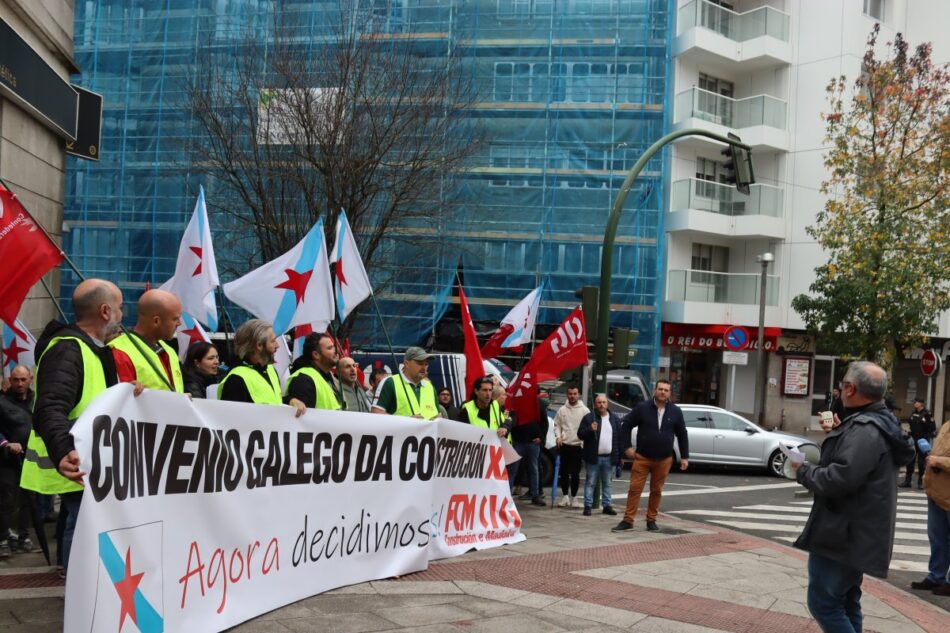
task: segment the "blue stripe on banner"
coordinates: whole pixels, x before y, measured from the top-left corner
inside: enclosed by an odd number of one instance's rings
[[[199,246],[203,248],[204,246],[203,240],[205,235],[205,213],[200,212],[198,213],[199,231]],[[203,186],[199,185],[199,193],[197,205],[199,209],[204,209],[205,207],[204,193]]]
[[[334,249],[334,255],[338,266],[343,255],[342,251],[343,249],[344,239],[349,226],[346,217],[345,211],[341,209],[338,224],[339,229]],[[336,293],[337,312],[342,323],[347,310],[342,291],[342,286],[339,281],[339,277],[335,277],[334,282]]]
[[[99,546],[100,558],[113,584],[117,583],[125,577],[125,565],[122,557],[105,531],[99,534]],[[142,633],[164,633],[164,620],[137,588],[134,597],[136,613],[136,624]]]
[[[311,271],[315,268],[320,245],[324,238],[323,223],[322,218],[308,233],[304,240],[302,252],[294,266],[294,270],[299,273]],[[296,297],[292,290],[285,290],[279,307],[274,319],[273,326],[275,333],[279,336],[285,333],[290,327],[297,309]]]

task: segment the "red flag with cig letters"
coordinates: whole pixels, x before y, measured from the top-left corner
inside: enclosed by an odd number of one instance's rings
[[[0,185],[0,262],[4,263],[3,271],[0,275],[0,319],[10,324],[14,323],[27,294],[32,286],[40,280],[48,271],[57,266],[63,261],[62,251],[43,232],[11,191]]]
[[[531,358],[508,388],[508,406],[516,415],[517,426],[537,421],[540,413],[538,409],[538,383],[558,378],[563,372],[585,364],[589,361],[585,324],[582,310],[578,306],[548,338],[536,348]]]

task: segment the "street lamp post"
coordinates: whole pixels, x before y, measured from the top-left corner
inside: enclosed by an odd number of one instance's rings
[[[764,426],[764,421],[766,398],[766,379],[767,373],[765,363],[764,329],[768,264],[775,260],[773,254],[768,252],[756,257],[756,261],[762,266],[759,296],[759,315],[757,341],[756,391],[755,420],[760,426]]]

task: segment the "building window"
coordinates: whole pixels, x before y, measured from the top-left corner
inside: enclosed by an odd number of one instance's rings
[[[724,273],[728,271],[728,263],[729,251],[727,247],[697,243],[692,243],[690,282],[700,284],[716,284],[722,277],[711,273]]]
[[[884,21],[884,8],[885,0],[864,0],[863,5],[863,12],[868,16],[879,21]]]

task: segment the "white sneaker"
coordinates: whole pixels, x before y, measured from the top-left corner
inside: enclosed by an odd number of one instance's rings
[[[567,495],[563,495],[558,499],[557,503],[557,507],[570,507],[571,502],[571,498]]]
[[[571,508],[584,508],[584,499],[579,495],[574,497],[573,498],[571,504]]]

